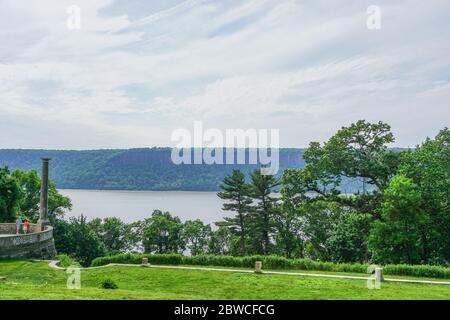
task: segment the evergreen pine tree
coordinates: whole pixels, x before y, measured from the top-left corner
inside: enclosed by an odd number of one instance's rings
[[[223,191],[218,193],[219,197],[227,201],[223,206],[223,210],[232,211],[237,213],[235,217],[227,217],[223,219],[225,220],[216,224],[219,226],[227,226],[232,232],[232,233],[238,236],[240,240],[240,255],[247,255],[246,240],[248,234],[247,227],[248,214],[250,210],[250,206],[252,202],[252,199],[248,197],[250,190],[250,186],[245,181],[245,175],[239,170],[233,170],[232,174],[225,177],[220,187]]]
[[[265,255],[270,253],[270,239],[273,228],[273,215],[276,214],[276,208],[275,206],[277,199],[271,196],[272,190],[280,184],[280,180],[272,175],[262,175],[260,168],[251,174],[251,197],[257,200],[258,202],[253,211],[252,216],[252,221],[253,229],[256,233],[254,239],[258,246],[257,249],[258,253],[265,254]]]

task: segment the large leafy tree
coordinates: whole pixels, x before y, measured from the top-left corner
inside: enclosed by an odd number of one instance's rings
[[[382,194],[392,176],[396,174],[400,162],[401,152],[388,149],[389,144],[394,143],[394,137],[390,130],[390,126],[382,122],[372,123],[361,120],[347,127],[343,127],[323,145],[318,142],[312,142],[304,155],[306,167],[297,174],[297,190],[304,192],[314,192],[320,198],[330,199],[343,205],[353,207],[356,211],[372,213],[378,218],[380,214],[379,209],[381,204]],[[343,188],[343,182],[348,179],[361,182],[361,192],[352,196],[341,195]]]
[[[423,250],[423,240],[421,232],[423,226],[427,224],[427,216],[422,210],[422,195],[417,185],[410,179],[402,175],[397,175],[391,181],[384,194],[384,201],[382,207],[382,221],[374,221],[369,240],[369,244],[374,256],[374,260],[385,263],[404,263],[413,264],[422,262]]]
[[[94,230],[97,235],[102,241],[108,254],[116,254],[129,251],[133,247],[129,233],[130,233],[130,226],[123,222],[117,217],[111,217],[103,219],[98,218],[89,222],[89,226]]]
[[[303,169],[288,169],[283,173],[282,201],[283,217],[280,224],[289,226],[291,221],[296,222],[300,230],[296,230],[297,236],[304,239],[303,248],[306,255],[318,259],[332,259],[336,261],[360,261],[367,258],[367,241],[370,219],[365,213],[369,213],[376,219],[381,219],[381,206],[383,199],[383,193],[390,180],[397,172],[401,158],[401,151],[388,149],[389,144],[395,141],[389,125],[382,122],[372,123],[361,120],[347,127],[343,127],[325,143],[312,142],[304,154],[306,164]],[[360,182],[360,191],[349,196],[345,192],[345,187],[348,182],[356,183]],[[293,240],[291,231],[284,238]],[[282,233],[278,233],[278,239]]]
[[[155,210],[150,218],[146,219],[142,224],[143,228],[143,244],[146,253],[156,253],[160,254],[167,253],[179,253],[183,252],[185,248],[185,244],[183,240],[183,224],[179,218],[171,216],[169,212],[163,212],[159,210]]]
[[[295,210],[291,210],[285,207],[283,204],[277,206],[277,214],[273,218],[274,227],[275,231],[276,253],[284,256],[288,258],[303,257],[304,251],[304,242],[305,238],[303,229],[304,225],[304,221],[300,215]]]
[[[185,222],[184,227],[184,231],[183,235],[187,249],[189,249],[191,254],[194,256],[202,254],[206,254],[208,251],[208,246],[210,241],[211,235],[211,229],[210,225],[205,224],[200,220],[190,220]]]
[[[342,210],[336,203],[323,200],[319,200],[317,201],[304,202],[298,207],[298,211],[303,221],[303,231],[305,239],[305,256],[312,259],[325,261],[330,259],[330,250],[327,244],[327,240],[332,236],[333,229],[338,217],[342,214]]]
[[[281,191],[281,203],[276,205],[278,206],[277,210],[278,214],[274,218],[274,223],[276,231],[275,237],[277,248],[277,253],[285,256],[289,258],[294,257],[303,257],[304,253],[304,242],[306,238],[304,231],[304,221],[303,217],[299,212],[299,205],[305,200],[304,195],[306,194],[294,188],[298,186],[295,182],[299,171],[289,169],[284,172],[281,182],[282,186]],[[291,183],[293,179],[295,183]]]
[[[372,216],[368,214],[363,214],[351,211],[343,214],[337,217],[335,225],[332,228],[331,235],[327,240],[325,245],[329,249],[331,261],[339,263],[344,262],[364,262],[369,260],[368,246],[367,244],[370,227],[372,220]]]
[[[248,215],[251,210],[250,206],[253,200],[249,197],[250,189],[250,185],[246,183],[244,174],[239,170],[233,170],[232,174],[225,177],[223,182],[220,186],[223,191],[217,194],[218,196],[226,201],[223,205],[223,210],[236,212],[236,216],[232,217],[225,217],[224,220],[218,223],[219,226],[228,227],[233,234],[239,237],[240,241],[240,254],[244,256],[247,252],[246,244],[248,235],[247,227],[249,218]]]
[[[6,168],[0,168],[0,222],[6,223],[13,222],[17,214],[22,194],[20,187],[15,179],[10,175],[10,171]]]
[[[208,247],[208,253],[215,255],[225,255],[234,254],[233,249],[233,241],[236,237],[232,235],[231,230],[227,227],[221,226],[216,230],[212,230]],[[239,250],[236,251],[239,253]]]
[[[412,180],[418,187],[422,195],[421,210],[427,214],[429,218],[429,223],[421,228],[424,249],[423,258],[427,263],[450,264],[450,130],[447,128],[443,128],[434,139],[428,139],[420,146],[404,154],[400,172]]]
[[[363,120],[357,122],[341,129],[322,146],[317,142],[311,143],[309,148],[305,152],[304,157],[307,163],[313,163],[321,173],[331,174],[334,177],[363,178],[367,184],[373,185],[380,189],[384,188],[389,181],[390,177],[395,174],[398,164],[398,157],[396,153],[392,151],[388,151],[387,146],[395,141],[389,125],[382,122],[374,123],[369,123]]]
[[[22,196],[20,200],[19,207],[20,213],[30,220],[36,222],[39,218],[40,189],[41,185],[41,180],[36,170],[27,171],[21,170],[17,170],[12,173],[12,177],[16,180],[22,191]],[[54,223],[57,218],[63,216],[65,210],[71,210],[72,206],[70,198],[67,197],[60,194],[56,188],[55,184],[51,181],[49,181],[48,202],[48,213],[50,221]]]
[[[90,265],[93,259],[105,255],[106,251],[103,243],[94,230],[89,224],[85,216],[81,215],[79,218],[72,217],[67,221],[57,219],[55,226],[55,245],[58,252],[68,254],[85,267]]]

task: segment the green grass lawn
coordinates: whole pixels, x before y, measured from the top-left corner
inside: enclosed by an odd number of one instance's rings
[[[273,275],[263,275],[223,272],[186,270],[160,269],[121,266],[87,270],[81,270],[81,290],[70,290],[66,288],[67,275],[64,271],[52,269],[44,262],[18,261],[2,261],[0,263],[0,276],[7,276],[7,281],[0,281],[0,299],[251,299],[408,299],[450,299],[450,286],[400,283],[382,283],[381,290],[368,290],[365,280],[335,279],[295,276]],[[112,278],[120,288],[115,290],[100,289],[101,281],[106,278]]]

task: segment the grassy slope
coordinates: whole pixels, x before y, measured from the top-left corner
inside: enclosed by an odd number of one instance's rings
[[[450,286],[445,286],[418,284],[382,283],[382,290],[368,290],[364,280],[333,279],[274,275],[264,275],[218,272],[153,269],[134,267],[114,267],[82,271],[81,276],[82,290],[66,290],[66,275],[64,271],[51,269],[43,262],[9,261],[0,261],[0,275],[9,277],[6,282],[0,282],[0,299],[450,299]],[[119,290],[107,290],[99,289],[99,283],[106,277],[112,278],[119,286]]]

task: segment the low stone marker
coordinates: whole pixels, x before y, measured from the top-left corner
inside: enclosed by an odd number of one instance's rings
[[[380,282],[384,281],[383,270],[383,268],[375,268],[375,281]]]
[[[142,265],[144,266],[148,266],[149,265],[148,258],[143,258],[142,261]]]
[[[260,274],[262,274],[263,273],[262,268],[262,262],[260,261],[256,261],[255,264],[255,273]]]

